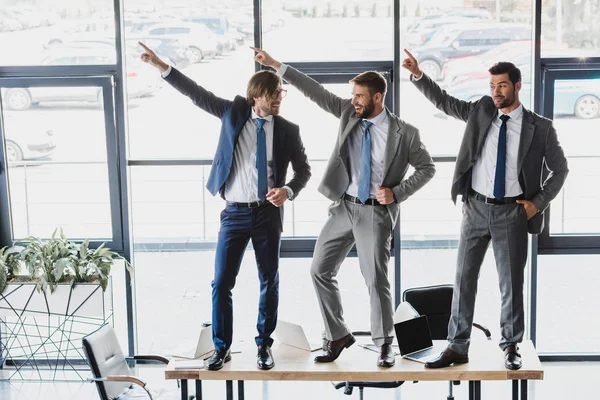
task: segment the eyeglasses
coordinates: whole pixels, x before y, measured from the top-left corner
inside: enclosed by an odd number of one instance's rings
[[[279,90],[275,91],[272,97],[275,99],[276,99],[281,95],[282,98],[286,97],[287,91],[286,89],[281,89],[283,90]]]

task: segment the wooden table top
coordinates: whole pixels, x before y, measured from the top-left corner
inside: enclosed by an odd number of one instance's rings
[[[174,360],[170,362],[165,372],[166,379],[235,380],[254,380],[258,381],[279,380],[302,381],[439,381],[456,380],[469,381],[528,379],[541,380],[543,376],[542,366],[531,341],[525,341],[518,346],[523,360],[523,367],[517,371],[509,371],[504,366],[504,356],[496,341],[477,340],[472,342],[469,354],[470,363],[439,369],[425,369],[423,364],[396,356],[396,365],[390,368],[381,368],[376,365],[377,353],[355,345],[343,351],[338,359],[332,363],[314,363],[314,357],[320,352],[310,352],[279,344],[273,346],[273,356],[275,360],[275,367],[267,372],[256,368],[256,350],[254,346],[240,349],[241,353],[232,355],[232,360],[224,365],[223,369],[216,371],[209,371],[205,369],[174,369]],[[446,341],[437,341],[436,345],[444,345]]]

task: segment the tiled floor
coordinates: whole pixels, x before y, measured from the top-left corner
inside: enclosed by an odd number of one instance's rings
[[[580,400],[600,400],[600,362],[543,363],[546,378],[539,382],[531,382],[529,386],[529,400],[553,400],[557,399]],[[97,400],[98,396],[94,385],[86,382],[64,382],[48,383],[10,380],[12,381],[0,381],[0,400]],[[245,398],[249,400],[274,400],[283,399],[287,400],[306,399],[314,400],[337,399],[359,399],[357,390],[350,396],[345,396],[341,390],[335,390],[330,382],[245,382]],[[448,385],[444,382],[423,382],[415,384],[409,381],[397,389],[390,390],[376,389],[365,389],[365,399],[387,400],[398,399],[446,399]],[[511,384],[507,382],[483,382],[482,387],[482,398],[488,400],[511,399]],[[158,388],[167,387],[177,391],[174,382],[165,382],[161,380],[162,368],[153,366],[141,366],[136,374],[148,382],[150,387]],[[225,399],[225,382],[203,382],[203,399]],[[467,384],[455,385],[455,400],[468,399]],[[192,383],[189,390],[193,392]]]

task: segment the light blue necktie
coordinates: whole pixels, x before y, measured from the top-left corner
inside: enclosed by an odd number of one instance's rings
[[[257,126],[257,140],[256,163],[258,178],[258,198],[262,201],[266,201],[267,187],[267,166],[266,143],[266,134],[264,128],[265,119],[260,118],[256,118]]]
[[[367,120],[363,120],[362,122],[364,126],[364,133],[362,137],[359,178],[358,183],[358,198],[363,204],[368,199],[369,199],[371,183],[371,140],[370,127],[374,124]]]
[[[497,151],[497,159],[493,194],[496,199],[501,199],[505,197],[506,154],[507,142],[507,121],[510,117],[507,115],[501,115],[499,118],[503,121],[502,122],[500,127]]]

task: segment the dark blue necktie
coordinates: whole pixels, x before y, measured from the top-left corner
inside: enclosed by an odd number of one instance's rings
[[[258,181],[258,192],[257,190],[258,197],[261,201],[265,201],[267,192],[267,166],[266,143],[266,134],[264,128],[265,119],[260,118],[256,118],[257,126],[257,139],[256,162]]]
[[[364,203],[369,198],[371,182],[371,140],[370,127],[374,124],[367,120],[363,120],[362,122],[364,126],[364,133],[362,137],[359,178],[358,183],[358,199]]]
[[[510,117],[507,115],[502,115],[499,117],[502,121],[499,132],[497,156],[496,170],[495,173],[494,190],[493,194],[496,199],[500,199],[505,197],[505,187],[506,165],[507,130],[507,122]]]

